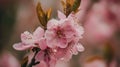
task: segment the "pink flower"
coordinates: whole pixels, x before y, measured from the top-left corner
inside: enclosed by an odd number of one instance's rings
[[[48,46],[52,48],[58,47],[62,48],[66,48],[70,42],[74,40],[75,41],[80,41],[78,40],[82,38],[81,34],[82,35],[83,34],[83,30],[82,26],[80,26],[75,22],[74,15],[72,14],[69,15],[67,19],[66,16],[60,12],[58,12],[58,16],[60,20],[57,20],[53,19],[49,21],[47,25],[47,29],[45,33],[45,35],[46,41]]]
[[[74,14],[70,14],[66,19],[66,17],[63,13],[59,12],[58,11],[58,16],[60,20],[57,20],[53,19],[48,22],[47,26],[47,30],[45,34],[47,44],[50,48],[54,48],[52,49],[53,53],[51,54],[55,59],[59,60],[63,60],[68,61],[70,58],[71,60],[71,58],[73,54],[76,55],[78,54],[78,50],[79,52],[84,51],[84,47],[79,43],[79,41],[82,37],[82,35],[84,32],[82,26],[79,26],[76,21]]]
[[[16,58],[10,53],[5,51],[5,53],[4,51],[1,55],[0,53],[0,67],[21,67],[20,64]]]
[[[89,62],[83,65],[85,66],[82,67],[107,67],[105,61],[101,60],[95,60],[91,62]]]
[[[84,25],[86,33],[85,34],[85,38],[84,36],[85,39],[83,40],[87,40],[87,42],[94,44],[102,42],[104,42],[110,38],[112,36],[113,36],[114,33],[116,28],[115,23],[113,20],[112,22],[113,17],[111,20],[109,17],[112,17],[109,13],[107,6],[107,4],[105,0],[104,0],[100,1],[100,2],[95,4],[92,8],[90,12],[89,12],[87,17],[86,20],[85,25]],[[108,15],[109,15],[111,16],[108,17]]]
[[[72,57],[72,55],[77,55],[79,51],[80,52],[84,51],[84,47],[79,43],[71,42],[71,44],[70,42],[66,48],[57,48],[53,50],[54,52],[55,53],[51,55],[55,56],[53,57],[59,61],[60,60],[61,61],[65,61],[65,62],[70,60]]]
[[[56,62],[60,60],[64,60],[69,61],[67,60],[71,59],[71,58],[73,54],[76,55],[77,55],[79,51],[80,52],[84,50],[84,48],[79,42],[79,41],[82,37],[83,32],[84,34],[83,27],[79,25],[78,24],[76,18],[75,20],[76,16],[72,13],[67,17],[62,13],[59,10],[58,15],[58,16],[60,20],[57,20],[53,19],[49,21],[47,25],[47,29],[44,34],[44,30],[40,27],[39,27],[35,30],[33,34],[32,34],[27,31],[21,34],[21,40],[22,42],[16,44],[15,43],[13,47],[17,50],[23,50],[30,49],[34,47],[37,47],[41,49],[38,53],[36,50],[37,54],[35,53],[34,57],[32,54],[29,56],[29,61],[30,59],[29,63],[31,64],[31,59],[34,58],[35,58],[35,61],[40,62],[40,64],[34,66],[37,67],[41,67],[41,60],[43,62],[42,64],[48,67],[55,67]]]
[[[44,53],[45,55],[44,51],[40,51],[36,56],[35,58],[35,62],[40,62],[40,63],[33,66],[34,67],[47,67],[47,63],[43,60],[44,58]],[[28,64],[30,64],[32,59],[34,55],[34,52],[30,52],[28,55]]]
[[[37,46],[41,48],[43,50],[47,47],[46,43],[46,39],[42,36],[44,36],[44,30],[40,27],[38,27],[34,32],[33,34],[32,34],[27,31],[25,31],[25,32],[21,34],[21,40],[22,42],[14,44],[13,47],[14,49],[19,50],[25,50],[30,48],[37,47]]]
[[[52,54],[53,54],[52,49],[49,48],[46,48],[45,50],[42,50],[37,53],[36,57],[35,57],[36,61],[40,61],[40,64],[35,65],[35,67],[37,66],[38,67],[39,65],[41,65],[41,61],[44,62],[44,64],[46,67],[55,67],[55,65],[57,60],[54,57]],[[43,64],[43,63],[42,64]]]

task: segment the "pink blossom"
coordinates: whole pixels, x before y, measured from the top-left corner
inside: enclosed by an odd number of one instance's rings
[[[103,42],[107,40],[112,36],[115,31],[115,27],[116,29],[115,25],[115,21],[113,21],[109,18],[108,20],[108,11],[109,13],[107,6],[107,4],[105,0],[103,0],[98,3],[94,4],[92,8],[87,17],[85,24],[85,32],[86,30],[85,37],[83,37],[87,39],[84,39],[88,41],[87,42],[96,44],[95,43]],[[111,15],[110,17],[112,17]]]
[[[72,55],[77,55],[79,51],[80,52],[84,50],[84,48],[79,42],[79,41],[82,37],[82,35],[84,32],[83,27],[79,25],[78,24],[75,18],[76,18],[74,14],[72,13],[67,17],[61,12],[59,10],[58,14],[59,20],[57,20],[53,19],[49,21],[47,25],[47,29],[44,34],[44,30],[43,29],[39,27],[35,30],[33,34],[32,34],[27,31],[21,34],[21,40],[22,42],[16,44],[15,43],[13,47],[17,50],[24,50],[35,47],[39,47],[41,50],[36,54],[35,55],[35,61],[39,61],[42,62],[40,61],[44,62],[42,64],[48,67],[54,67],[57,61],[60,60],[64,60],[69,61],[67,60],[71,59]],[[29,57],[29,59],[30,61],[33,57],[33,55],[32,53]],[[34,66],[36,67],[41,66],[41,62],[40,64]],[[31,61],[28,62],[30,63]]]
[[[96,60],[90,62],[86,62],[83,67],[107,67],[107,66],[105,61],[96,59]]]
[[[70,58],[71,60],[71,58],[73,54],[75,55],[79,54],[77,53],[80,52],[84,50],[84,48],[79,42],[79,41],[82,37],[82,35],[84,32],[82,26],[79,26],[76,21],[75,18],[74,14],[70,14],[66,19],[66,16],[64,14],[59,11],[58,14],[58,16],[60,20],[57,20],[53,19],[48,22],[47,26],[47,30],[45,34],[47,45],[52,48],[54,49],[52,49],[53,53],[51,54],[55,59],[59,60],[63,60],[68,61]]]
[[[66,48],[57,48],[53,50],[54,52],[54,54],[52,54],[54,57],[55,58],[58,60],[62,61],[66,61],[65,62],[70,60],[72,57],[72,55],[77,55],[79,51],[80,52],[84,51],[84,47],[79,43],[71,42],[71,44],[70,42]]]
[[[36,58],[35,56],[36,61],[40,61],[40,64],[35,65],[35,67],[36,67],[40,66],[41,67],[40,65],[45,65],[45,67],[55,67],[56,61],[57,61],[52,55],[52,50],[49,48],[44,49],[46,50],[42,50],[37,53]],[[41,64],[41,61],[45,63],[43,63]]]
[[[72,14],[69,15],[67,19],[66,16],[62,13],[59,11],[58,14],[58,16],[60,20],[57,20],[53,19],[49,21],[47,25],[47,29],[45,33],[46,41],[47,41],[47,45],[52,48],[58,47],[62,48],[66,48],[68,45],[68,43],[74,40],[75,41],[77,41],[82,38],[83,30],[82,26],[80,26],[75,22],[74,15]]]
[[[112,60],[110,64],[110,67],[117,67],[117,63],[116,60]]]
[[[0,67],[20,67],[20,63],[18,61],[11,53],[7,52],[3,52],[0,56]]]
[[[45,41],[46,41],[44,37],[43,38],[44,34],[44,30],[40,27],[38,27],[34,32],[33,34],[32,34],[27,31],[25,31],[25,32],[21,34],[21,41],[23,42],[17,43],[13,45],[14,49],[19,50],[25,50],[29,48],[37,47],[37,46],[44,50],[47,46]]]
[[[45,55],[44,51],[41,50],[36,56],[35,58],[35,62],[40,62],[40,63],[33,66],[34,67],[47,67],[47,65],[45,61],[43,60],[44,58],[44,53]],[[30,64],[32,59],[34,55],[34,52],[31,51],[28,55],[28,64]]]

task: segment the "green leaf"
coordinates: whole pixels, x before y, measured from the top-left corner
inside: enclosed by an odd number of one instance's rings
[[[80,5],[81,0],[75,0],[73,6],[72,7],[72,11],[76,12],[76,10],[77,12]]]

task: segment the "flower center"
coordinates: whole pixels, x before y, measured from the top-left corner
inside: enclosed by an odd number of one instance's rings
[[[65,36],[63,33],[63,31],[59,29],[57,32],[57,36],[60,38]]]

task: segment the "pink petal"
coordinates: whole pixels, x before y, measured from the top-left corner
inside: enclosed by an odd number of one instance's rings
[[[73,12],[70,14],[69,15],[67,19],[70,20],[75,20],[75,16]]]
[[[72,54],[77,55],[78,54],[78,50],[76,49],[75,44],[70,50]]]
[[[25,31],[25,32],[21,34],[21,38],[22,42],[26,44],[30,44],[33,43],[33,38],[32,34],[27,31]]]
[[[48,21],[47,25],[47,29],[51,29],[55,28],[58,24],[59,22],[57,20],[53,19],[49,21]]]
[[[55,53],[55,58],[59,59],[65,56],[66,52],[66,50],[64,49],[59,48],[55,49],[58,51]]]
[[[17,50],[21,50],[19,51],[24,50],[25,50],[30,48],[34,46],[32,45],[27,45],[23,43],[17,43],[13,45],[13,48]]]
[[[61,48],[66,48],[68,46],[68,42],[67,42],[66,38],[60,38],[58,39],[57,40],[57,46]]]
[[[46,40],[47,44],[47,46],[51,48],[55,48],[57,46],[58,42],[57,43],[56,39],[52,38],[54,39]]]
[[[42,50],[38,52],[35,58],[37,60],[35,61],[40,61],[44,59],[44,53],[45,55],[44,50],[43,52]]]
[[[77,50],[80,52],[84,51],[85,50],[83,46],[79,43],[76,45]]]
[[[44,38],[42,38],[39,42],[39,47],[43,50],[45,50],[47,47],[46,39]]]
[[[61,21],[61,19],[66,19],[65,13],[64,15],[61,11],[58,11],[58,17]]]
[[[47,30],[46,30],[45,34],[45,38],[48,40],[50,40],[56,37],[56,35],[54,31],[50,30],[51,31]]]
[[[55,33],[53,31],[49,31],[47,30],[45,34],[46,42],[47,42],[47,46],[52,48],[55,47],[57,42],[56,43],[54,39],[56,38],[56,37]]]
[[[55,67],[57,61],[55,61],[57,60],[51,57],[51,59],[49,63],[50,65],[50,67]]]
[[[33,34],[34,38],[34,39],[38,39],[44,36],[44,30],[40,27],[38,27],[34,32]]]
[[[67,20],[65,21],[64,22],[61,26],[63,29],[63,33],[65,34],[66,38],[70,38],[74,35],[75,31],[75,28],[71,22],[72,21]]]
[[[79,38],[82,38],[82,36],[84,32],[84,28],[81,26],[77,26],[79,27],[75,26],[78,27],[76,29],[76,33]]]

